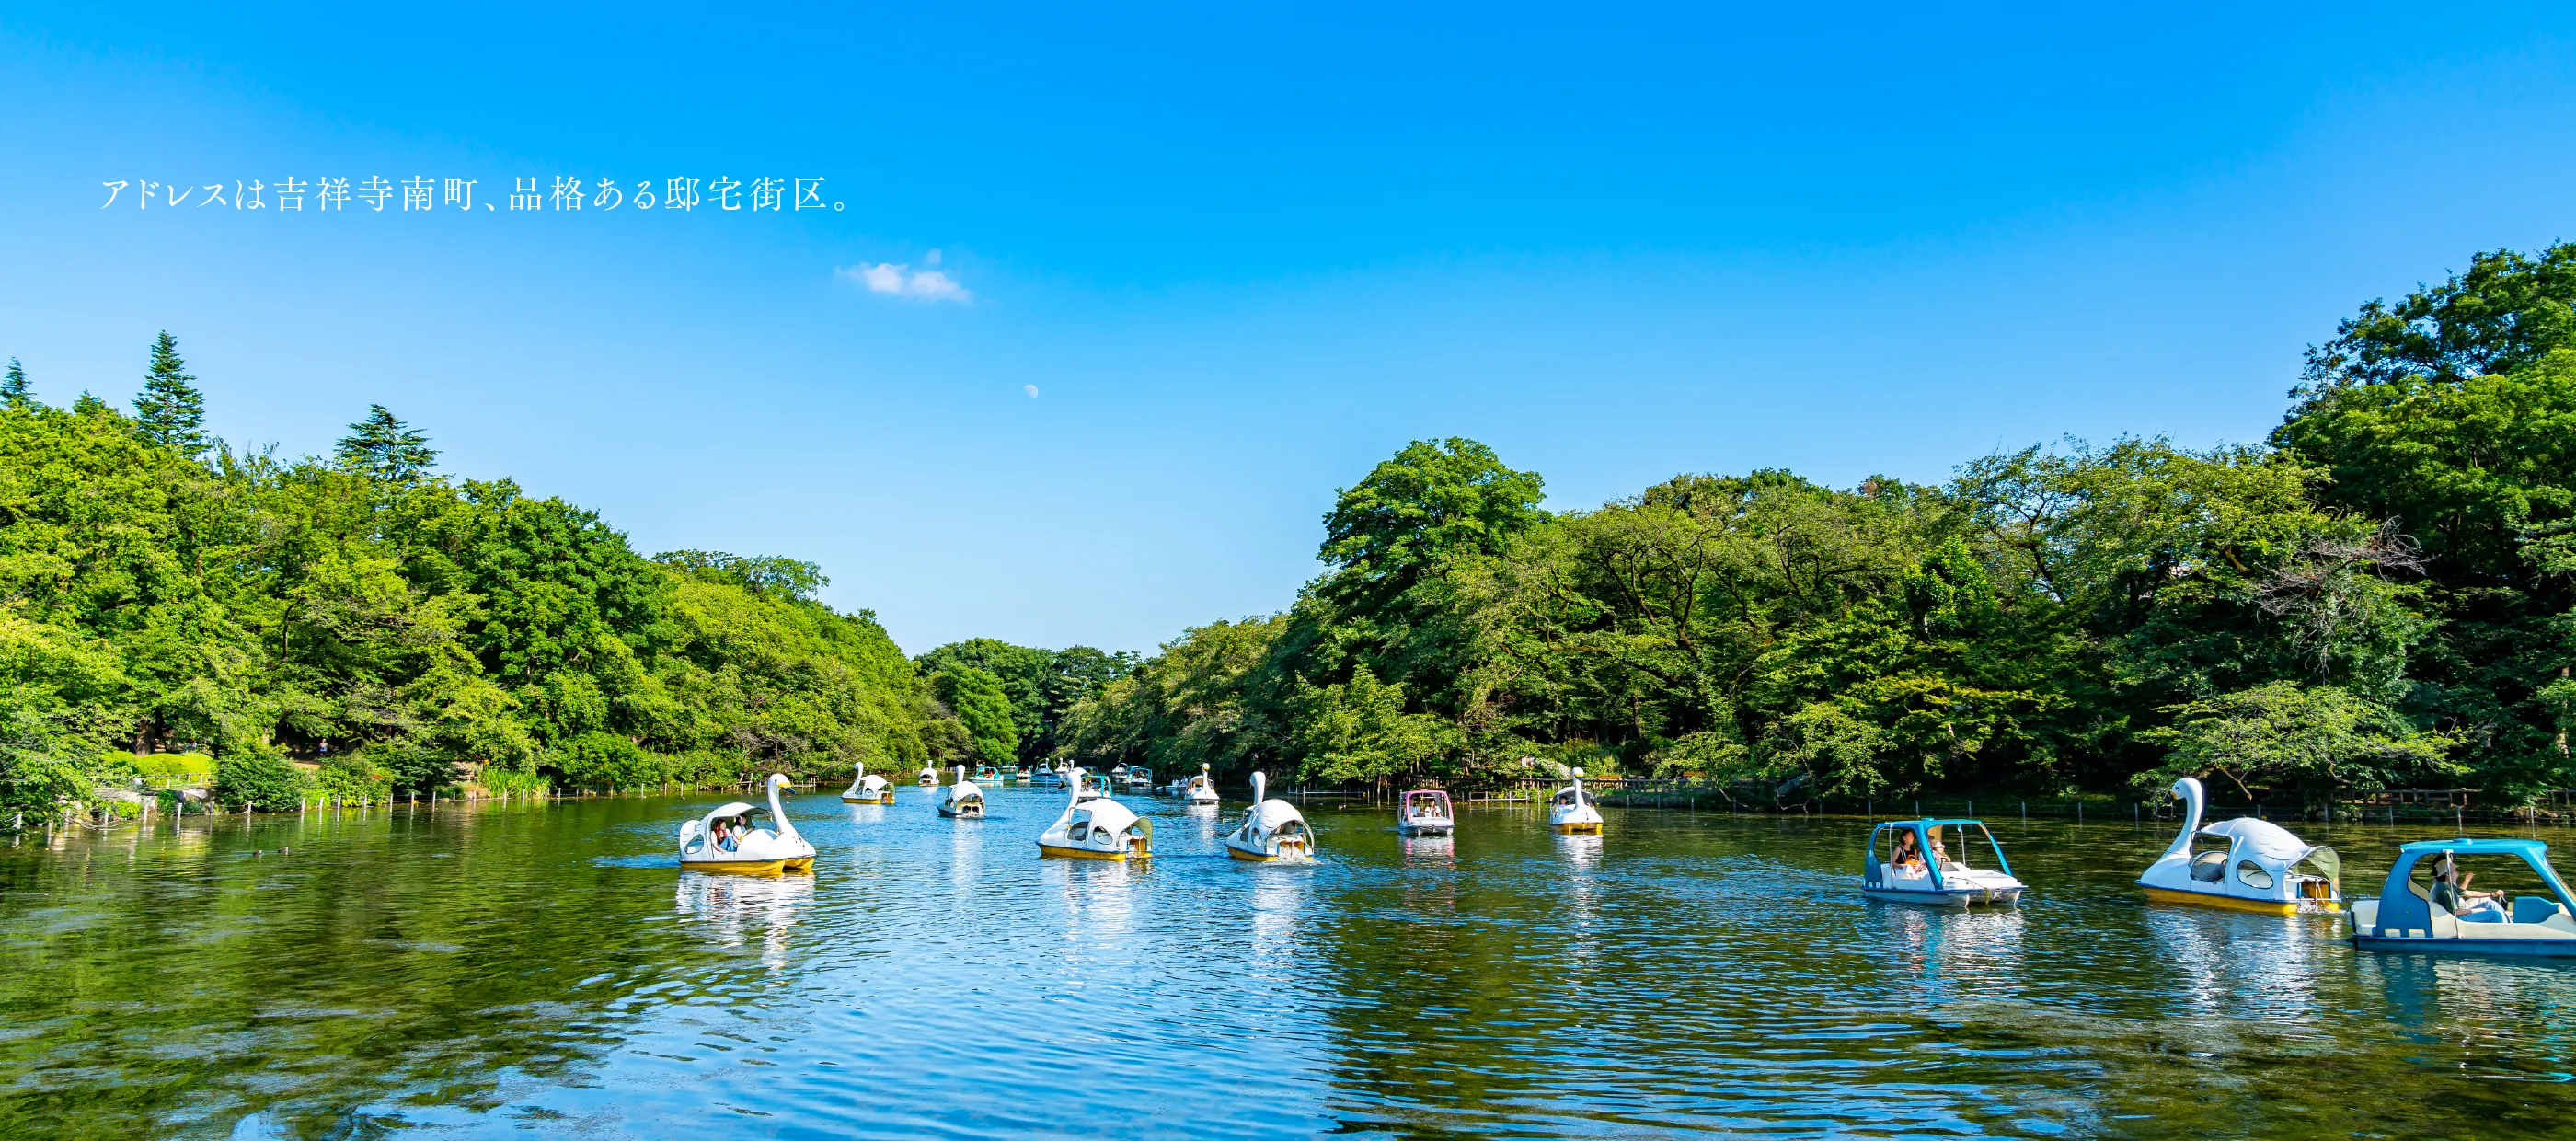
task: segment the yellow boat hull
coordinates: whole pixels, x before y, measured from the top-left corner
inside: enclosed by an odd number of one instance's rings
[[[2333,901],[2320,900],[2298,901],[2249,900],[2208,893],[2192,892],[2150,887],[2145,889],[2151,902],[2191,905],[2277,915],[2297,915],[2308,904],[2314,904],[2319,911],[2341,911],[2341,905]]]
[[[774,874],[789,872],[808,872],[812,868],[813,856],[767,861],[688,861],[681,864],[684,870],[733,873]]]
[[[1568,834],[1583,833],[1598,834],[1602,832],[1603,826],[1599,823],[1573,823],[1551,825],[1553,831],[1560,834]]]
[[[1095,860],[1122,861],[1131,858],[1131,853],[1125,850],[1110,852],[1064,847],[1039,843],[1042,856]],[[1150,858],[1150,851],[1137,851],[1132,854],[1135,858]]]

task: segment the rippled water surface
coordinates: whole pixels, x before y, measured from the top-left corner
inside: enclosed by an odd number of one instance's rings
[[[2147,905],[2129,882],[2170,836],[2155,825],[1996,822],[2031,895],[2017,912],[1958,914],[1862,901],[1855,886],[1864,823],[1611,808],[1605,837],[1554,837],[1524,808],[1468,810],[1455,840],[1402,840],[1384,808],[1308,804],[1326,859],[1314,867],[1252,866],[1223,858],[1215,814],[1129,796],[1157,822],[1151,866],[1039,860],[1033,842],[1061,794],[1004,789],[985,821],[943,821],[917,789],[893,806],[849,807],[809,794],[790,809],[821,851],[814,875],[772,879],[681,873],[666,853],[678,821],[715,803],[703,796],[163,825],[0,851],[0,1115],[12,1136],[373,1136],[399,1130],[477,1134],[1042,1137],[1399,1135],[2312,1136],[2533,1136],[2568,1131],[2576,1104],[2576,966],[2355,953],[2333,923]],[[2372,892],[2401,829],[2308,827],[2347,855],[2347,891]]]

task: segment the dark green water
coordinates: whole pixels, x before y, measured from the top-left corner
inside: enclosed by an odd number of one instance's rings
[[[1241,865],[1221,857],[1216,819],[1149,798],[1124,798],[1156,818],[1158,858],[1148,867],[1038,860],[1032,840],[1060,805],[1056,792],[1002,790],[984,822],[943,821],[912,788],[895,807],[850,808],[810,795],[791,808],[821,852],[814,876],[764,879],[681,874],[666,856],[676,824],[709,798],[190,823],[0,851],[0,1121],[14,1137],[354,1137],[398,1132],[763,1137],[1659,1136],[1700,1130],[1742,1136],[2523,1137],[2565,1132],[2576,1103],[2576,965],[2356,954],[2334,923],[2147,905],[2129,882],[2170,836],[2159,827],[1995,823],[2031,893],[2018,912],[1958,914],[1862,901],[1855,887],[1863,823],[1611,809],[1605,837],[1554,837],[1521,809],[1469,810],[1456,840],[1400,840],[1384,810],[1309,805],[1327,860],[1308,868]],[[2307,828],[2346,854],[2348,892],[2373,892],[2400,830]]]

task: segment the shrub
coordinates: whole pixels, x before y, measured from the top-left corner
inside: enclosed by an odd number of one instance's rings
[[[272,747],[231,753],[215,760],[213,796],[219,803],[230,808],[249,808],[262,811],[279,811],[300,805],[307,786],[306,778],[285,757],[283,750]]]

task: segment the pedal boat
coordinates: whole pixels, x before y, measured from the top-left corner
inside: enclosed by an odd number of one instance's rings
[[[1001,787],[1004,782],[1001,770],[994,765],[980,765],[974,771],[972,781],[980,787]]]
[[[2136,880],[2153,902],[2197,905],[2284,915],[2342,909],[2339,858],[2332,848],[2308,844],[2276,824],[2247,816],[2203,827],[2205,789],[2196,778],[2184,777],[2171,786],[2171,794],[2186,803],[2185,819],[2171,846]],[[2226,848],[2193,853],[2195,838],[2222,841]]]
[[[1548,820],[1551,830],[1558,833],[1600,833],[1603,829],[1603,818],[1583,785],[1585,773],[1580,767],[1564,771],[1570,783],[1551,798]]]
[[[1152,790],[1152,775],[1149,767],[1135,766],[1129,768],[1124,779],[1127,791],[1134,793],[1146,793]]]
[[[1306,863],[1313,860],[1313,845],[1310,829],[1298,809],[1284,800],[1266,798],[1266,779],[1261,772],[1252,773],[1253,804],[1239,827],[1223,839],[1228,856],[1242,861]]]
[[[1184,784],[1180,792],[1181,797],[1191,806],[1217,806],[1221,799],[1215,783],[1210,775],[1208,766],[1203,764],[1202,773],[1188,779]]]
[[[2379,896],[2357,899],[2350,904],[2351,939],[2358,950],[2410,953],[2456,953],[2536,957],[2576,957],[2576,898],[2548,861],[2546,843],[2533,839],[2512,838],[2464,839],[2404,843]],[[2508,914],[2497,921],[2455,916],[2431,903],[2429,881],[2419,884],[2412,875],[2419,862],[2443,855],[2506,855],[2521,858],[2548,888],[2554,898],[2530,894],[2511,899]]]
[[[1397,827],[1399,834],[1409,836],[1451,834],[1456,826],[1451,803],[1445,791],[1434,789],[1419,789],[1406,792],[1400,801]]]
[[[1041,856],[1114,861],[1151,858],[1152,824],[1107,795],[1089,795],[1083,771],[1074,767],[1067,774],[1073,790],[1062,815],[1036,839]]]
[[[1075,768],[1067,776],[1078,800],[1086,800],[1111,797],[1115,790],[1111,779],[1108,775]]]
[[[775,773],[765,781],[769,813],[777,829],[750,827],[754,805],[731,801],[681,825],[678,834],[679,858],[683,870],[770,873],[811,871],[815,848],[798,833],[780,803],[780,790],[789,787],[789,778]],[[714,838],[714,824],[720,820],[733,821],[736,830],[727,847],[719,847]]]
[[[844,803],[863,804],[895,804],[894,786],[882,776],[866,773],[862,764],[852,785],[842,793],[840,798]]]
[[[916,785],[920,787],[937,787],[941,784],[938,772],[935,768],[925,765],[918,773],[916,779]]]
[[[1871,834],[1864,862],[1864,894],[1870,898],[1940,906],[2015,905],[2025,886],[2013,876],[1999,842],[1980,819],[1926,819],[1880,823]],[[1944,828],[1954,829],[1960,848],[1957,859],[1925,859],[1900,865],[1882,862],[1882,854],[1892,852],[1897,832],[1911,831],[1918,853],[1934,853]],[[1984,835],[1995,857],[1995,870],[1975,869],[1966,862],[1970,827]]]
[[[985,817],[985,798],[978,783],[967,778],[964,766],[956,766],[957,781],[945,787],[937,803],[937,811],[943,817],[978,819]]]

